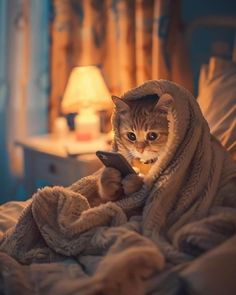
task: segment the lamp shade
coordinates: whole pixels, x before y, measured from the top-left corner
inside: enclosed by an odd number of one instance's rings
[[[82,66],[73,68],[68,81],[64,94],[61,107],[64,114],[65,113],[77,112],[84,108],[91,108],[97,111],[111,108],[112,104],[109,91],[105,83],[100,70],[95,66]]]

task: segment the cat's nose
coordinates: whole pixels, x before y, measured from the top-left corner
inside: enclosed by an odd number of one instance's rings
[[[144,149],[144,147],[137,147],[136,149],[139,153],[143,153]]]
[[[143,153],[145,148],[145,144],[144,144],[141,142],[137,142],[136,145],[136,150],[141,153]]]

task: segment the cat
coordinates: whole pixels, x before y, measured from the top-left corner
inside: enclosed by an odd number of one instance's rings
[[[114,112],[119,120],[120,121],[118,135],[116,139],[118,150],[128,161],[133,166],[139,166],[140,171],[142,174],[146,174],[154,163],[159,159],[160,155],[164,152],[168,136],[168,125],[167,114],[170,101],[164,97],[160,99],[155,93],[150,95],[147,95],[135,100],[123,100],[116,96],[112,96],[112,99],[115,106]],[[143,184],[143,177],[139,174],[131,174],[122,179],[120,172],[114,168],[104,167],[101,173],[98,182],[98,189],[100,197],[103,201],[114,201],[118,199],[123,195],[129,195],[139,190]]]

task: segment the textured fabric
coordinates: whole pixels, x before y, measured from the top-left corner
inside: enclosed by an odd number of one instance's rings
[[[15,225],[24,208],[28,205],[27,204],[31,202],[31,199],[27,200],[29,201],[24,202],[20,202],[14,201],[8,202],[0,206],[0,236],[1,236],[10,228]]]
[[[180,272],[181,281],[185,283],[185,291],[181,294],[204,295],[212,295],[235,294],[236,286],[235,276],[236,270],[236,235],[206,255],[204,255]]]
[[[97,179],[99,172],[78,181],[68,188],[58,187],[39,189],[33,196],[32,201],[24,210],[15,226],[9,229],[1,239],[0,250],[25,264],[40,262],[60,262],[66,256],[73,256],[82,264],[89,277],[78,285],[76,290],[80,294],[94,294],[99,291],[105,294],[146,294],[144,280],[149,280],[153,274],[166,270],[176,264],[187,262],[219,245],[236,233],[236,215],[235,192],[236,164],[231,159],[225,149],[210,135],[208,126],[200,111],[199,107],[192,95],[182,87],[168,81],[150,81],[125,93],[123,99],[135,99],[148,94],[168,95],[173,101],[168,113],[169,131],[167,147],[162,157],[151,169],[145,178],[145,183],[139,191],[118,201],[99,204],[99,198],[97,194]],[[114,115],[113,120],[115,134],[114,149],[118,148],[118,133],[119,120]],[[142,215],[129,215],[142,206]]]

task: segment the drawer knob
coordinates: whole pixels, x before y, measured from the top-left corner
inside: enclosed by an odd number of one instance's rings
[[[57,170],[55,165],[54,164],[50,164],[49,167],[49,172],[52,174],[56,174]]]

